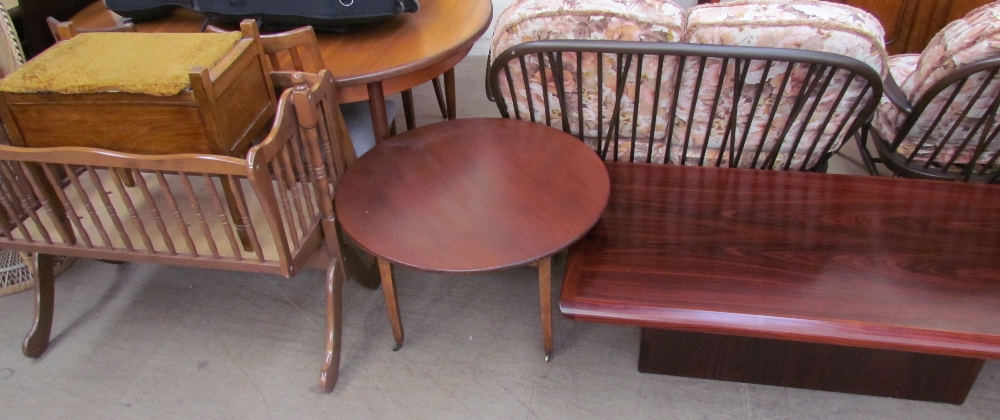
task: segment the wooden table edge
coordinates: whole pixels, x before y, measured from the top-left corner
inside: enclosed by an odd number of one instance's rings
[[[474,45],[488,29],[493,17],[492,6],[490,12],[480,28],[476,30],[475,34],[466,41],[434,55],[416,60],[407,64],[360,76],[342,77],[337,78],[338,83],[345,87],[367,84],[380,81],[384,83],[389,80],[405,76],[450,60],[457,56],[464,57],[469,53]]]
[[[864,323],[859,321],[791,317],[644,305],[634,305],[627,302],[605,302],[595,304],[587,299],[580,298],[580,280],[583,270],[583,262],[596,246],[591,243],[592,235],[588,233],[569,248],[559,302],[559,310],[566,317],[575,321],[592,322],[642,327],[806,342],[924,353],[960,357],[1000,359],[1000,335],[957,331],[945,331],[885,324]],[[815,331],[825,331],[821,335]]]
[[[648,328],[751,337],[922,353],[971,358],[1000,359],[1000,336],[987,334],[962,333],[900,327],[891,325],[859,325],[855,322],[824,319],[791,318],[761,315],[678,308],[646,307],[619,308],[612,312],[572,296],[567,296],[566,285],[572,279],[565,279],[558,306],[565,317],[576,321],[626,325]],[[641,313],[655,310],[658,316],[648,316]],[[821,335],[815,331],[825,331]]]

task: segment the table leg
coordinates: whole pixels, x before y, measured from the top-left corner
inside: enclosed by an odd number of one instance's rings
[[[549,362],[553,349],[552,309],[551,292],[551,256],[538,261],[539,277],[539,290],[543,339],[543,346],[545,353],[545,361]]]
[[[439,107],[443,118],[448,118],[448,109],[446,104],[444,95],[441,84],[438,77],[432,78],[432,84]]]
[[[416,127],[414,110],[413,99],[413,95],[412,90],[408,89],[401,92],[401,95],[404,109],[404,113],[406,125],[408,131],[413,129]]]
[[[447,106],[448,120],[454,120],[457,118],[455,81],[455,71],[453,67],[444,73],[445,90]]]
[[[389,137],[389,126],[386,111],[382,82],[372,82],[367,85],[369,97],[369,104],[372,118],[372,122],[375,135],[376,143],[379,143]]]
[[[378,262],[382,280],[382,285],[395,341],[396,344],[392,351],[397,351],[401,348],[404,339],[404,335],[395,288],[395,284],[391,264],[389,261],[379,257]]]

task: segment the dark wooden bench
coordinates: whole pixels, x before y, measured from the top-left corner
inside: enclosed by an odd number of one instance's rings
[[[570,251],[560,303],[561,312],[574,320],[642,326],[639,371],[962,404],[986,359],[1000,359],[1000,218],[1000,187],[941,182],[838,175],[608,162],[612,196],[600,223]]]

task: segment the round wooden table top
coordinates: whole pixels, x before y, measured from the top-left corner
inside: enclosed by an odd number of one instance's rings
[[[466,55],[488,27],[492,19],[492,2],[488,0],[422,0],[416,13],[405,13],[382,22],[357,27],[345,33],[316,33],[325,64],[341,86],[348,87],[420,74],[412,80],[400,80],[385,87],[385,94],[394,93],[425,82],[451,68]],[[164,19],[138,23],[136,27],[141,32],[200,32],[205,16],[180,7]],[[75,15],[72,20],[80,28],[90,28],[111,26],[122,23],[123,18],[105,8],[104,2],[98,1]]]
[[[485,271],[530,263],[561,251],[583,236],[599,219],[608,201],[610,186],[606,168],[597,155],[577,138],[545,125],[509,119],[461,119],[424,126],[390,138],[365,154],[346,172],[338,187],[335,200],[337,216],[345,232],[367,251],[393,262],[428,271],[461,272]]]

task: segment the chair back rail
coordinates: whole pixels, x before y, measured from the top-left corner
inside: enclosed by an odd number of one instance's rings
[[[326,68],[315,32],[311,26],[306,26],[275,34],[255,34],[259,39],[273,71],[291,70],[312,73],[317,73],[321,70]],[[203,31],[213,33],[223,33],[229,31],[209,24]],[[247,30],[241,24],[241,30],[246,36]]]
[[[793,170],[813,170],[823,167],[828,158],[870,118],[882,93],[879,73],[861,62],[841,55],[811,51],[753,47],[585,40],[553,40],[521,43],[497,55],[487,77],[502,116],[544,123],[578,136],[606,160]]]
[[[273,34],[260,34],[256,27],[251,25],[241,24],[241,31],[245,37],[253,37],[257,39],[271,66],[271,79],[276,91],[282,91],[294,85],[292,76],[302,71],[313,83],[312,74],[319,74],[326,68],[313,27],[308,26]],[[329,95],[330,90],[315,92],[317,102],[315,110],[326,114],[326,118],[319,120],[334,127],[327,127],[328,131],[337,130],[339,138],[350,138],[343,116],[340,112],[333,112],[330,104],[337,105],[336,98]],[[341,149],[337,162],[350,166],[356,158],[357,152],[352,142],[346,141],[340,143]],[[207,25],[204,32],[223,33],[229,31],[212,25]],[[345,168],[337,167],[341,174]],[[301,57],[307,57],[306,61]]]
[[[935,82],[915,101],[911,112],[906,114],[893,140],[876,137],[875,145],[883,163],[895,172],[906,176],[935,179],[950,179],[994,183],[1000,182],[1000,151],[998,111],[1000,107],[1000,56],[960,67]]]
[[[299,85],[283,94],[275,125],[263,142],[251,149],[246,160],[216,155],[138,155],[77,147],[35,148],[0,146],[0,176],[8,187],[0,191],[0,214],[9,222],[0,226],[0,247],[43,253],[276,273],[290,277],[320,245],[323,235],[336,244],[333,222],[333,186],[344,168],[336,135],[318,121],[327,122],[330,92],[335,92],[332,77],[326,72],[319,76],[294,76]],[[224,189],[231,190],[242,218],[251,247],[244,251],[227,207]],[[133,181],[137,188],[128,187],[128,181]]]

